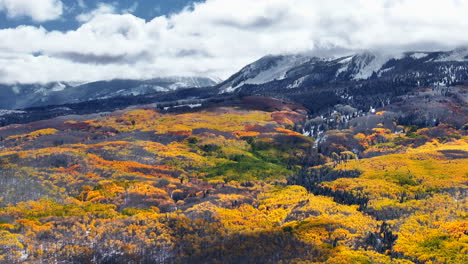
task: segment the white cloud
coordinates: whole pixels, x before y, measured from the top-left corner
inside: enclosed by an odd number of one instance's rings
[[[138,8],[139,7],[139,3],[138,2],[134,2],[131,6],[127,8],[122,10],[122,13],[130,13],[130,14],[135,12]]]
[[[77,0],[77,4],[79,8],[80,7],[82,9],[86,8],[87,6],[85,2],[83,1],[85,0]]]
[[[85,13],[82,13],[76,16],[76,20],[81,23],[88,22],[94,18],[100,16],[100,15],[111,14],[130,14],[135,12],[138,8],[138,2],[135,2],[130,6],[119,11],[118,8],[118,3],[116,2],[110,3],[106,3],[100,2],[102,3],[98,3],[95,9]]]
[[[76,16],[76,20],[83,23],[83,22],[87,22],[94,18],[95,17],[106,14],[112,14],[116,13],[116,7],[114,4],[98,3],[96,9],[86,13],[82,13]]]
[[[252,61],[266,54],[309,52],[325,47],[341,47],[349,50],[404,47],[411,49],[451,47],[468,44],[468,21],[465,17],[468,12],[468,1],[454,0],[400,0],[396,1],[384,0],[255,0],[207,0],[170,17],[162,16],[146,21],[130,14],[113,14],[116,10],[108,7],[107,11],[100,6],[88,15],[78,19],[84,23],[76,30],[67,32],[48,31],[39,27],[26,26],[0,30],[0,82],[89,81],[101,79],[124,78],[146,78],[171,75],[205,75],[226,77]]]
[[[37,22],[41,22],[45,21],[58,19],[62,15],[63,11],[63,3],[59,0],[0,0],[0,11],[6,12],[7,16],[11,18],[24,17],[29,17],[33,20]]]

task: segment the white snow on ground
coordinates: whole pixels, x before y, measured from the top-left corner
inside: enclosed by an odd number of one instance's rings
[[[218,84],[222,82],[224,80],[218,77],[212,76],[208,76],[210,77],[206,77],[215,83]]]
[[[287,55],[289,56],[267,57],[263,58],[256,62],[247,66],[239,72],[238,76],[229,83],[226,83],[221,89],[221,93],[233,92],[245,84],[254,84],[254,85],[266,83],[276,80],[281,80],[287,77],[288,72],[292,69],[312,60],[317,58],[305,55]],[[353,56],[348,56],[337,59],[336,58],[320,59],[323,61],[335,61],[342,66],[337,71],[334,76],[338,77],[342,73],[352,69],[355,74],[351,77],[356,80],[367,79],[375,73],[382,73],[386,71],[381,69],[390,59],[401,59],[406,55],[401,52],[385,53],[371,52],[367,51]],[[305,79],[300,78],[286,88],[295,88],[300,86]],[[427,53],[415,53],[412,55],[421,58],[428,55]],[[314,67],[312,62],[310,67]],[[388,68],[387,71],[392,69]]]
[[[291,89],[299,87],[309,76],[310,75],[306,75],[306,76],[300,78],[294,81],[294,83],[287,86],[288,89]]]
[[[244,68],[241,74],[238,78],[244,80],[234,87],[233,86],[229,86],[222,89],[222,92],[232,92],[240,87],[245,84],[261,84],[276,80],[281,80],[286,78],[287,72],[293,68],[305,63],[311,59],[311,56],[297,55],[290,55],[288,56],[284,56],[276,61],[271,67],[263,71],[258,72],[255,76],[255,73],[261,65],[258,65],[264,62],[261,60]],[[232,81],[236,83],[236,80]]]
[[[198,88],[217,84],[220,82],[220,79],[215,77],[200,78],[198,77],[185,77],[176,76],[172,77],[162,78],[173,83],[167,87],[170,89],[175,90],[179,88],[187,88],[194,87]],[[208,85],[207,81],[211,81],[213,83],[209,84]]]
[[[409,56],[412,57],[414,59],[420,59],[428,56],[428,53],[416,52],[418,53],[414,53]]]
[[[2,116],[10,114],[17,114],[26,113],[25,111],[13,110],[4,110],[0,109],[0,116]]]
[[[363,79],[367,79],[372,76],[373,72],[378,73],[386,63],[392,59],[399,60],[405,57],[404,53],[400,52],[383,53],[373,52],[364,52],[364,53],[353,56],[355,63],[357,59],[357,65],[359,65],[360,69],[358,73],[353,76],[355,80]]]
[[[350,57],[345,57],[345,58],[337,62],[343,64],[345,63],[348,63],[352,60],[353,56],[348,56]]]
[[[21,92],[19,87],[17,86],[13,86],[12,89],[13,92],[18,95],[19,93],[20,95],[20,91]]]
[[[358,60],[357,63],[360,67],[360,69],[358,73],[354,75],[354,79],[357,80],[363,79],[367,79],[372,76],[372,75],[375,71],[377,73],[387,61],[389,61],[392,57],[388,55],[377,54],[365,54],[364,56],[362,55],[357,55],[355,56]],[[362,58],[362,61],[359,61],[360,58]],[[369,56],[373,56],[373,57],[369,58]]]
[[[220,92],[225,93],[229,93],[233,92],[243,84],[243,83],[235,87],[230,86],[226,88],[225,88]]]
[[[170,107],[164,107],[164,110],[167,110],[171,108],[177,108],[186,107],[190,107],[191,109],[200,107],[203,105],[201,104],[184,104],[186,105],[181,105]]]
[[[337,64],[338,68],[335,74],[336,77],[345,72],[350,72],[353,80],[363,80],[368,79],[375,73],[379,76],[395,68],[383,66],[391,60],[400,60],[406,58],[411,58],[417,60],[428,57],[431,53],[429,52],[413,52],[391,51],[366,51],[352,56],[347,56],[340,58],[319,59],[315,57],[304,55],[270,56],[261,59],[255,63],[247,66],[243,69],[229,82],[224,84],[220,93],[233,92],[243,85],[250,84],[256,85],[270,82],[276,80],[281,80],[286,78],[291,70],[300,66],[307,62],[311,62],[309,66],[312,72],[314,65],[313,60],[330,61]],[[445,53],[434,61],[468,61],[468,48],[460,48],[451,52]],[[307,76],[297,79],[286,87],[290,89],[300,87]]]
[[[344,64],[341,68],[338,69],[335,75],[336,77],[338,76],[343,72],[347,71],[349,67],[349,62],[348,64]]]
[[[393,70],[395,67],[391,66],[393,67],[382,69],[378,72],[378,76],[381,77],[383,73]]]
[[[48,94],[48,90],[44,87],[42,87],[34,91],[35,94],[40,94],[44,96],[46,96]]]
[[[52,87],[51,90],[52,91],[56,92],[59,91],[63,91],[66,87],[67,86],[62,83],[58,83]]]
[[[443,55],[434,61],[438,62],[455,61],[468,61],[468,48],[458,48],[460,49],[456,49],[451,52],[447,54],[443,54]]]
[[[285,78],[288,71],[291,69],[304,63],[310,59],[309,57],[297,56],[285,56],[282,60],[278,61],[277,65],[271,68],[267,71],[263,71],[255,77],[245,81],[246,84],[260,84],[268,82],[275,80],[280,80]]]

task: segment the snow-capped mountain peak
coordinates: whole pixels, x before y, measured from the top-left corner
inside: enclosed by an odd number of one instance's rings
[[[466,47],[461,47],[449,52],[441,54],[439,58],[436,61],[440,62],[455,61],[461,62],[466,61],[468,61],[468,48]]]
[[[356,54],[337,58],[326,57],[322,58],[300,54],[301,55],[279,55],[275,56],[271,55],[266,56],[245,67],[231,77],[223,83],[220,89],[221,93],[232,92],[245,85],[256,85],[291,78],[299,74],[300,71],[313,71],[314,68],[321,69],[323,65],[339,65],[335,72],[335,76],[345,76],[357,80],[370,78],[374,72],[379,72],[383,65],[396,56],[367,51]],[[300,82],[304,81],[305,76],[300,76],[293,85],[288,87],[295,87]]]
[[[100,81],[88,83],[73,83],[59,82],[44,84],[28,84],[4,85],[0,84],[0,109],[6,109],[25,108],[33,106],[41,106],[59,104],[83,102],[91,100],[113,98],[111,97],[132,96],[143,95],[158,92],[167,92],[176,90],[180,88],[193,88],[210,87],[220,83],[216,78],[190,77],[176,77],[155,78],[150,80],[120,80]]]
[[[286,77],[289,70],[301,65],[312,59],[312,57],[303,55],[277,55],[279,56],[268,55],[245,67],[239,72],[228,80],[229,82],[222,86],[221,91],[224,92],[230,92],[234,91],[241,86],[247,84],[260,84],[276,80],[282,80]]]
[[[266,56],[245,67],[218,86],[220,93],[243,92],[272,89],[314,89],[314,87],[343,85],[347,83],[350,86],[362,85],[362,82],[376,82],[395,83],[399,85],[420,86],[447,86],[468,81],[468,48],[460,48],[451,51],[441,52],[418,51],[412,52],[386,52],[366,51],[335,58],[321,58],[304,55],[290,55]]]

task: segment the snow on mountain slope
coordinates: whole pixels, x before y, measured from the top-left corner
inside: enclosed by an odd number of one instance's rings
[[[252,84],[259,84],[274,80],[280,80],[285,78],[288,71],[292,68],[302,64],[310,59],[309,57],[295,56],[285,56],[275,63],[276,64],[267,71],[263,71],[261,72],[253,78],[245,81],[245,83]]]
[[[0,116],[2,116],[12,114],[20,114],[25,113],[24,111],[12,110],[6,110],[0,109]]]
[[[420,52],[416,52],[411,54],[410,53],[410,57],[412,57],[414,59],[421,59],[428,56],[428,53]]]
[[[272,86],[265,84],[281,81],[281,85],[288,90],[308,86],[324,85],[336,82],[356,82],[368,80],[375,78],[389,78],[402,81],[406,80],[410,83],[432,85],[449,85],[464,80],[468,67],[468,48],[461,48],[446,52],[426,52],[422,51],[412,52],[376,52],[366,51],[355,54],[337,58],[321,58],[304,55],[267,56],[245,67],[218,86],[220,93],[228,93],[237,91],[246,86]]]
[[[371,77],[374,73],[378,73],[387,62],[391,59],[397,59],[402,58],[400,54],[396,55],[384,54],[366,52],[364,53],[355,55],[349,63],[353,63],[357,66],[354,76],[353,74],[353,79],[358,80],[367,79]]]
[[[297,75],[297,68],[305,68],[311,70],[316,66],[326,64],[334,63],[340,65],[335,74],[337,76],[344,72],[351,73],[353,79],[368,79],[374,72],[378,72],[384,64],[395,56],[370,53],[372,52],[364,52],[355,55],[338,58],[321,58],[304,55],[291,55],[267,56],[247,66],[224,82],[219,90],[223,93],[235,91],[240,87],[246,84],[252,84],[256,85],[292,77],[290,72],[295,72]],[[297,87],[308,77],[302,76],[294,81],[296,82],[288,86],[290,88]]]
[[[288,71],[291,69],[311,60],[312,58],[308,56],[296,55],[287,55],[275,56],[269,55],[245,67],[236,75],[232,76],[222,88],[221,87],[222,92],[230,92],[234,91],[241,86],[245,84],[260,84],[276,80],[280,80],[285,78]]]
[[[197,88],[214,86],[220,82],[214,78],[190,77],[167,77],[165,78],[157,78],[149,80],[121,80],[101,81],[81,84],[61,82],[45,84],[32,84],[0,85],[0,109],[11,109],[58,104],[74,103],[92,100],[109,98],[123,96],[135,96],[158,92],[164,92],[173,91],[182,88]]]
[[[186,88],[193,87],[197,88],[211,86],[215,85],[221,82],[220,78],[210,77],[203,78],[197,77],[169,77],[165,78],[159,78],[154,80],[163,80],[168,82],[172,82],[172,84],[168,85],[169,90],[175,90],[181,88]]]
[[[458,62],[468,61],[468,48],[459,48],[450,52],[441,54],[439,58],[435,61],[439,62],[459,61]]]

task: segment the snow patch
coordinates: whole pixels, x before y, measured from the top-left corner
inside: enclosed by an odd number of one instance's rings
[[[277,62],[276,66],[272,67],[266,71],[261,72],[253,78],[244,81],[245,84],[261,84],[269,82],[275,80],[281,80],[285,78],[288,71],[293,68],[308,61],[310,59],[309,57],[295,56],[287,56]]]
[[[168,91],[168,89],[164,87],[158,86],[151,86],[150,88],[157,92],[164,92]]]
[[[366,54],[367,55],[363,56],[357,55],[356,63],[360,69],[357,74],[354,75],[354,79],[357,80],[363,79],[367,79],[372,76],[373,72],[377,73],[382,67],[385,63],[389,61],[393,57],[386,55],[373,55],[373,58]]]
[[[55,92],[62,91],[66,88],[66,87],[67,86],[62,83],[58,83],[52,87],[51,90],[51,91]]]
[[[13,110],[6,110],[0,109],[0,116],[2,116],[12,114],[19,114],[26,113],[25,111]]]
[[[301,84],[307,79],[308,75],[305,76],[300,78],[296,80],[295,80],[293,84],[290,84],[286,87],[289,89],[297,88],[301,86],[299,85],[303,85]]]
[[[468,48],[458,48],[460,49],[456,49],[448,53],[445,53],[435,60],[437,62],[457,61],[459,62],[468,61]]]
[[[386,72],[393,70],[395,67],[393,66],[389,68],[382,69],[378,72],[378,76],[381,77],[383,73],[384,74]]]
[[[428,54],[427,53],[417,52],[418,53],[414,53],[410,55],[411,58],[416,59],[421,59],[428,56]]]
[[[17,86],[13,86],[12,89],[13,92],[17,95],[21,93],[20,89],[21,88]]]
[[[58,108],[53,108],[52,111],[71,111],[72,109],[68,107],[56,107]]]
[[[345,64],[344,66],[340,67],[337,71],[335,75],[335,77],[338,77],[342,72],[346,72],[348,70],[349,66],[349,64]]]
[[[265,57],[254,63],[247,66],[240,71],[240,76],[231,82],[229,86],[224,87],[221,91],[221,93],[228,93],[236,90],[245,84],[252,84],[256,85],[270,82],[276,80],[282,80],[286,78],[288,71],[309,61],[313,58],[312,57],[301,55],[290,55],[286,56],[281,56],[275,57],[269,56]],[[236,86],[232,84],[236,82]]]
[[[164,107],[164,110],[169,110],[167,109],[175,108],[188,107],[192,109],[195,108],[201,107],[203,105],[201,104],[183,104],[185,105],[181,105],[170,107]]]
[[[48,90],[44,87],[42,87],[34,91],[35,94],[41,94],[45,96],[48,94],[47,91]]]
[[[229,93],[233,92],[241,86],[242,85],[237,85],[239,86],[233,87],[231,86],[224,89],[223,92],[225,93]]]
[[[218,84],[222,82],[224,80],[220,78],[215,76],[208,76],[210,77],[206,77],[216,84]]]
[[[338,63],[342,64],[347,63],[348,63],[352,60],[353,56],[348,56],[350,57],[347,57],[343,59],[338,61]]]

